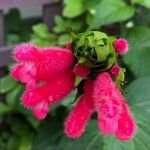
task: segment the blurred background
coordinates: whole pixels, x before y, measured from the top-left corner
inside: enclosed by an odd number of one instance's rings
[[[0,150],[78,150],[146,150],[150,149],[150,66],[150,0],[0,0]],[[70,32],[79,33],[90,30],[99,30],[105,32],[109,35],[113,35],[117,37],[125,37],[129,42],[129,51],[127,55],[122,58],[124,62],[123,66],[127,68],[125,88],[125,96],[134,114],[137,121],[138,127],[137,133],[131,142],[122,142],[118,141],[112,136],[102,136],[97,129],[97,123],[95,120],[96,116],[94,115],[90,122],[84,135],[80,138],[76,140],[68,139],[63,133],[63,122],[70,109],[72,108],[76,92],[76,90],[62,102],[52,107],[48,117],[42,122],[37,121],[32,115],[30,111],[22,107],[20,103],[20,99],[25,86],[12,79],[9,75],[9,71],[13,62],[11,57],[11,53],[15,45],[22,42],[31,42],[41,47],[45,46],[58,45],[65,46],[66,42],[70,39]]]

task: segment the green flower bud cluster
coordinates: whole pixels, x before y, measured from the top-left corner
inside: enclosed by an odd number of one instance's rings
[[[79,64],[82,64],[90,68],[98,71],[102,71],[107,70],[113,66],[116,62],[117,61],[116,59],[117,55],[113,47],[113,43],[115,39],[114,37],[108,37],[105,33],[97,31],[88,31],[90,32],[81,33],[77,35],[73,35],[72,38],[72,47],[74,54],[76,57]]]

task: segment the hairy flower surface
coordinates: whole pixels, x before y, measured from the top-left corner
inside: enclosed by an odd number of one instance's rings
[[[128,140],[132,138],[135,132],[135,122],[126,103],[124,98],[119,90],[115,84],[112,80],[110,76],[107,72],[104,72],[99,75],[95,82],[93,95],[95,103],[95,105],[98,115],[99,128],[103,134],[114,134],[121,140]]]
[[[18,46],[17,46],[14,52],[14,57],[18,63],[14,66],[11,72],[11,75],[16,79],[26,84],[26,89],[22,97],[22,104],[26,107],[32,109],[35,117],[40,120],[44,119],[47,115],[49,109],[48,107],[54,103],[55,103],[61,100],[66,96],[74,89],[74,85],[75,75],[73,71],[72,70],[72,65],[74,61],[74,56],[72,52],[68,49],[56,47],[39,48],[33,45],[29,44],[22,44]]]
[[[14,51],[14,57],[18,62],[22,62],[21,65],[22,66],[18,65],[14,67],[14,70],[12,70],[12,76],[13,76],[21,81],[22,75],[21,76],[22,70],[24,75],[24,76],[28,76],[33,79],[38,81],[41,80],[47,80],[51,78],[49,77],[55,76],[55,74],[60,72],[68,68],[73,64],[74,58],[73,54],[70,50],[65,48],[53,47],[39,48],[33,45],[29,44],[22,44],[18,46],[17,46],[15,50]],[[23,81],[26,83],[29,81],[27,80],[28,81]],[[34,71],[34,72],[32,71],[33,69]]]
[[[122,38],[118,38],[120,39],[116,39],[113,46],[114,46],[114,48],[116,51],[117,52],[120,54],[125,54],[128,50],[128,44],[127,40],[126,40]]]
[[[93,85],[93,81],[86,81],[84,88],[85,92],[80,98],[77,104],[71,112],[65,122],[65,132],[67,136],[73,138],[77,138],[81,136],[81,134],[85,131],[85,127],[91,116],[94,110],[93,98],[92,97]]]

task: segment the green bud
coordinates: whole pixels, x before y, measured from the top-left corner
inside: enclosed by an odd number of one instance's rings
[[[110,39],[105,33],[97,31],[91,31],[83,33],[77,35],[73,35],[72,38],[72,48],[77,59],[78,63],[83,64],[88,67],[93,68],[97,68],[98,71],[103,71],[108,69],[112,67],[112,66],[116,61],[116,54],[112,44],[114,39],[115,38],[110,37]]]

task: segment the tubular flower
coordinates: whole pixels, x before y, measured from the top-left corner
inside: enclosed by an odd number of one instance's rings
[[[56,75],[56,73],[57,73],[68,68],[73,64],[74,58],[73,54],[71,51],[71,50],[65,48],[53,47],[39,48],[33,45],[29,44],[22,44],[18,46],[17,46],[15,50],[14,51],[14,58],[22,65],[18,65],[14,67],[14,70],[12,70],[12,76],[13,76],[22,82],[21,79],[22,77],[21,72],[23,71],[25,76],[28,76],[33,79],[37,81],[42,80],[49,80],[50,78],[51,77]],[[23,81],[26,83],[29,81]],[[35,70],[33,71],[30,70]]]
[[[91,116],[94,111],[94,105],[92,96],[93,88],[93,81],[86,81],[84,88],[84,93],[80,98],[77,104],[73,110],[71,112],[65,122],[65,132],[67,136],[72,138],[76,138],[80,137],[83,132],[85,131],[85,127]]]
[[[118,38],[120,39],[116,39],[113,46],[114,46],[114,50],[115,49],[117,53],[121,54],[125,54],[128,50],[128,44],[127,40],[126,40],[122,38]]]
[[[135,132],[135,122],[127,105],[124,98],[121,93],[118,89],[114,82],[112,80],[110,76],[107,72],[104,72],[99,75],[95,82],[93,95],[95,103],[96,111],[97,109],[98,117],[99,128],[103,134],[115,134],[119,140],[128,140],[132,138]]]
[[[74,89],[74,85],[75,75],[73,72],[71,67],[74,61],[74,57],[72,52],[68,49],[56,47],[42,48],[35,47],[34,45],[28,44],[22,44],[16,48],[14,52],[14,57],[18,63],[14,67],[11,72],[11,75],[16,79],[22,82],[22,83],[26,83],[26,90],[23,95],[22,98],[22,104],[26,107],[32,109],[35,117],[40,120],[45,118],[47,114],[49,109],[48,106],[63,99],[66,96]]]

